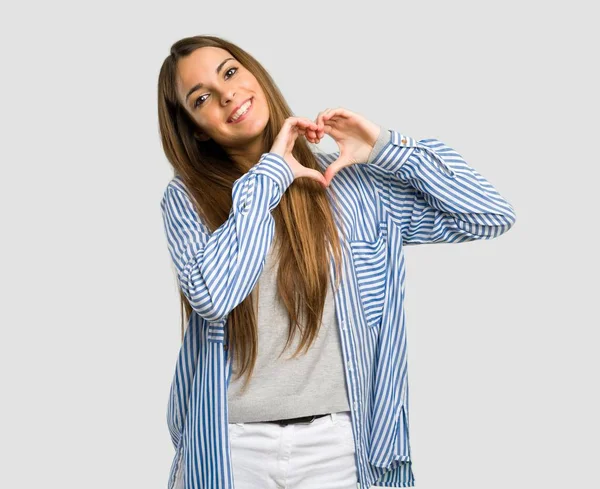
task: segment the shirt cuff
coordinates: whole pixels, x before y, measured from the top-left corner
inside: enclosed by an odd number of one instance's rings
[[[253,173],[265,175],[271,177],[279,186],[283,194],[294,180],[294,175],[289,165],[282,156],[275,153],[263,153],[258,162],[246,173]]]
[[[372,163],[381,152],[384,147],[391,141],[391,132],[386,128],[380,125],[380,130],[378,138],[375,143],[370,153],[368,158],[367,163],[368,164]]]

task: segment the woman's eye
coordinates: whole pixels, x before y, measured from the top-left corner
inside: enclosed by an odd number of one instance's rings
[[[205,96],[202,96],[197,98],[194,104],[194,108],[196,108],[203,103],[205,99],[202,98]],[[225,72],[225,76],[226,75],[233,70],[235,74],[236,71],[237,73],[237,68],[235,67],[233,67],[231,68]],[[230,77],[226,77],[227,80]]]
[[[194,108],[196,108],[205,100],[201,98],[203,97],[203,96],[197,98],[194,104]]]

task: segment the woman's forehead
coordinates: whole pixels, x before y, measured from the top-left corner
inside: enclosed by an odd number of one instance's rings
[[[217,75],[216,71],[224,65],[224,61],[231,59],[235,59],[229,52],[221,48],[209,47],[203,47],[195,50],[185,57],[179,59],[177,67],[178,81],[181,91],[185,92],[187,87],[193,86],[199,83],[203,84],[209,81],[212,77]]]
[[[217,68],[223,60],[234,57],[229,52],[221,48],[209,47],[203,47],[195,50],[185,57],[180,59],[178,64],[179,70],[182,74],[193,73],[199,74],[204,73],[214,73]]]

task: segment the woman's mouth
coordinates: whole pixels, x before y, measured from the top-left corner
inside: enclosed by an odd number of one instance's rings
[[[232,118],[227,121],[233,124],[238,123],[242,121],[247,117],[251,110],[253,106],[253,97],[245,103],[240,108]]]

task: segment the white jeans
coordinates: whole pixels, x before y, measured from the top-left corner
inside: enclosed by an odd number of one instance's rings
[[[354,442],[351,423],[350,412],[340,412],[317,418],[309,424],[292,424],[281,426],[275,423],[237,423],[229,424],[230,439],[235,489],[357,489],[357,483]]]
[[[229,432],[235,489],[357,489],[357,478],[355,456],[355,450],[350,411],[334,413],[316,419],[309,424],[291,424],[284,426],[274,423],[261,422],[243,423],[229,423]],[[183,487],[182,476],[176,487]]]

